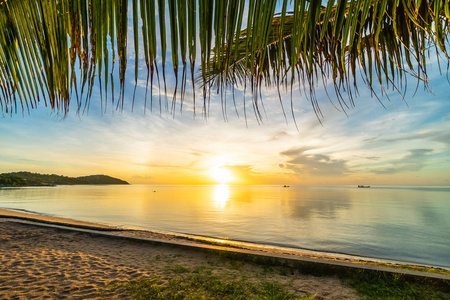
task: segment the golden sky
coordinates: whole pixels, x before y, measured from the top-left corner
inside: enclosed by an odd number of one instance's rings
[[[324,117],[319,122],[308,100],[297,85],[293,90],[292,107],[297,127],[291,114],[291,91],[282,91],[281,96],[286,117],[283,113],[276,88],[262,88],[261,93],[264,105],[261,109],[262,121],[257,121],[251,103],[251,91],[247,90],[245,99],[242,86],[235,86],[236,114],[230,90],[223,99],[212,91],[208,119],[202,118],[201,88],[197,87],[196,118],[193,117],[193,99],[189,79],[182,110],[178,93],[175,117],[164,109],[165,97],[155,81],[152,90],[153,104],[144,109],[147,71],[145,63],[139,64],[135,106],[131,108],[135,84],[134,77],[136,56],[144,62],[144,52],[134,54],[133,34],[129,34],[127,59],[128,63],[125,80],[125,104],[122,113],[109,104],[106,112],[101,111],[99,87],[95,84],[88,112],[77,115],[74,98],[69,115],[65,118],[53,112],[42,103],[37,110],[0,117],[0,172],[27,171],[75,176],[104,174],[120,178],[135,184],[247,184],[332,185],[337,184],[450,185],[450,86],[446,77],[442,75],[432,56],[427,68],[433,93],[426,93],[420,85],[416,94],[414,78],[410,80],[404,99],[396,92],[387,91],[389,97],[380,97],[383,106],[367,89],[362,80],[354,106],[346,99],[348,107],[345,113],[336,109],[336,97],[332,95],[333,106],[322,87],[317,87],[316,94]],[[173,74],[167,76],[168,101],[171,103],[175,81]],[[227,104],[224,119],[222,100]],[[162,101],[162,115],[159,108],[160,93]],[[381,96],[381,88],[374,86]],[[196,59],[200,62],[200,50]]]
[[[227,113],[228,121],[223,119],[219,97],[213,98],[210,116],[206,121],[199,113],[194,120],[188,93],[182,114],[170,115],[146,112],[138,101],[132,113],[130,105],[131,93],[126,94],[128,100],[123,112],[109,111],[105,114],[93,104],[88,114],[78,115],[71,113],[64,119],[43,107],[23,117],[19,115],[7,116],[0,120],[0,137],[2,144],[0,151],[0,172],[27,171],[75,176],[94,174],[105,174],[123,179],[135,184],[254,184],[325,185],[344,184],[449,185],[450,173],[449,147],[450,143],[449,103],[446,96],[450,86],[438,77],[434,82],[439,88],[433,96],[421,92],[408,100],[409,108],[400,97],[394,95],[391,100],[396,107],[390,106],[388,101],[385,110],[377,101],[364,94],[356,100],[356,106],[347,110],[348,116],[335,110],[323,94],[319,93],[324,117],[321,125],[314,114],[308,101],[294,94],[294,107],[298,130],[289,114],[284,118],[275,89],[266,89],[263,94],[266,112],[262,124],[258,124],[253,114],[247,114],[247,123],[242,114],[243,99],[241,90],[236,95],[239,118],[230,103]],[[290,95],[284,95],[285,109],[289,107]]]

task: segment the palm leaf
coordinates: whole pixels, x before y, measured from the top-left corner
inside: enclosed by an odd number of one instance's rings
[[[427,65],[429,52],[436,51],[441,59],[449,60],[448,47],[450,5],[448,0],[332,0],[322,6],[320,1],[281,0],[281,11],[276,14],[277,0],[222,0],[218,1],[198,0],[169,0],[167,16],[165,1],[158,0],[158,17],[155,0],[132,0],[132,15],[128,14],[129,0],[0,0],[0,76],[0,103],[3,114],[34,109],[42,99],[54,110],[67,113],[72,99],[76,98],[79,109],[88,107],[97,76],[103,106],[108,100],[108,90],[114,105],[114,83],[118,78],[120,95],[116,107],[123,107],[127,61],[127,36],[129,18],[134,29],[135,73],[135,87],[139,74],[139,52],[143,50],[148,77],[152,86],[154,70],[158,71],[158,61],[161,68],[166,91],[166,41],[170,39],[171,62],[176,82],[172,104],[173,113],[179,89],[182,102],[185,98],[187,59],[189,59],[192,82],[195,70],[200,71],[196,81],[203,87],[203,111],[206,116],[209,91],[215,89],[224,95],[228,87],[238,84],[249,86],[253,94],[252,103],[256,116],[261,117],[259,93],[262,85],[290,86],[299,83],[307,96],[311,98],[316,114],[321,115],[315,93],[318,84],[332,81],[339,106],[343,109],[351,105],[360,88],[358,78],[362,78],[369,90],[377,97],[376,89],[385,94],[388,88],[403,93],[410,75],[427,85]],[[197,46],[200,50],[200,65],[196,66]],[[180,61],[183,66],[181,81],[178,76]],[[119,59],[119,70],[115,72],[116,54]],[[155,36],[159,26],[159,47]],[[170,30],[166,32],[166,17]],[[245,21],[248,28],[241,29]]]
[[[432,45],[447,57],[448,20],[445,16],[445,8],[449,6],[448,2],[442,5],[424,1],[417,8],[414,1],[343,1],[329,2],[326,7],[315,6],[297,1],[292,12],[287,13],[283,12],[271,20],[274,29],[265,36],[267,40],[255,49],[249,50],[249,45],[254,45],[254,36],[250,36],[252,28],[241,31],[232,42],[223,46],[234,52],[234,56],[215,56],[210,59],[210,68],[204,70],[197,80],[209,87],[219,87],[248,82],[260,83],[253,78],[263,78],[266,84],[292,84],[300,80],[318,112],[318,103],[315,97],[315,87],[318,82],[324,82],[324,88],[331,79],[339,103],[343,101],[342,94],[346,92],[352,105],[354,96],[358,93],[357,79],[361,74],[371,92],[375,93],[374,86],[380,86],[383,94],[388,87],[401,92],[401,87],[406,85],[406,74],[412,75],[420,81],[427,84],[426,69],[428,56]],[[348,103],[342,102],[340,107],[345,108]],[[228,65],[226,68],[221,65],[226,61]]]

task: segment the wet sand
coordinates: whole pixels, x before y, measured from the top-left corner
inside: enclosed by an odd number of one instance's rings
[[[285,271],[275,268],[270,272],[263,266],[250,263],[241,263],[239,268],[232,267],[237,264],[230,259],[213,253],[165,245],[158,245],[79,232],[19,223],[6,217],[6,212],[15,216],[16,212],[0,211],[0,235],[0,299],[62,298],[75,299],[128,299],[129,295],[122,289],[113,288],[115,284],[122,283],[135,279],[157,276],[165,280],[177,275],[169,271],[175,267],[194,268],[200,266],[208,267],[216,274],[235,272],[233,276],[249,278],[253,280],[266,280],[280,283],[287,286],[290,292],[299,297],[306,295],[314,295],[319,299],[358,299],[355,291],[343,285],[338,278],[330,277],[317,277],[301,274],[294,270]],[[82,226],[99,225],[71,220],[18,213],[22,217],[42,219],[49,222],[72,223]],[[183,239],[183,237],[165,236],[161,234],[142,231],[120,231],[121,234],[143,235],[169,239]],[[101,225],[109,231],[116,228]]]
[[[179,234],[173,234],[142,230],[132,230],[101,224],[63,218],[5,209],[0,209],[0,220],[11,217],[16,220],[22,220],[42,223],[46,224],[68,226],[78,228],[92,229],[102,231],[107,231],[116,232],[121,235],[138,237],[152,239],[164,242],[175,243],[182,243],[201,247],[210,245],[227,248],[227,250],[240,249],[248,250],[263,253],[287,255],[294,257],[301,257],[310,259],[341,262],[348,263],[355,263],[364,264],[368,262],[379,262],[382,260],[371,259],[336,253],[328,253],[303,249],[297,249],[264,245],[260,245],[252,243],[244,243],[227,240],[203,237],[199,237]]]

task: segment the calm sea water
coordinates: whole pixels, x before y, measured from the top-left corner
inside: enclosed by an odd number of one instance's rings
[[[258,243],[349,254],[354,255],[450,268],[450,187],[374,187],[367,189],[346,186],[322,187],[236,186],[219,185],[215,186],[67,186],[0,190],[0,208],[27,210],[43,214],[128,227],[177,233],[182,233]]]

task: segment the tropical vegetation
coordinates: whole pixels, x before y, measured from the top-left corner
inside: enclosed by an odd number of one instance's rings
[[[11,187],[19,187],[28,185],[26,180],[19,176],[15,176],[10,174],[0,174],[0,187],[6,186]]]
[[[53,174],[42,174],[29,172],[25,171],[19,172],[4,173],[0,174],[0,185],[7,186],[43,186],[66,185],[78,185],[101,184],[128,184],[128,182],[112,177],[105,175],[95,175],[76,177],[71,177]]]
[[[222,94],[238,85],[251,90],[254,110],[259,111],[261,86],[270,85],[292,91],[297,85],[311,101],[318,116],[321,112],[315,94],[317,86],[330,87],[335,95],[329,97],[342,109],[351,106],[362,85],[366,86],[375,97],[386,95],[390,89],[403,94],[411,77],[428,88],[427,67],[432,56],[448,68],[448,44],[450,5],[448,0],[340,0],[320,1],[298,0],[219,0],[215,1],[197,0],[70,0],[0,0],[0,103],[3,114],[35,108],[41,101],[55,110],[67,113],[71,99],[76,99],[79,111],[89,105],[94,83],[99,82],[101,103],[105,105],[110,102],[120,109],[124,102],[125,76],[129,57],[127,43],[131,33],[134,46],[135,80],[137,85],[140,64],[145,63],[147,86],[158,82],[159,97],[167,95],[166,68],[171,66],[176,81],[172,96],[172,105],[167,105],[168,110],[173,111],[178,98],[183,103],[188,80],[192,86],[194,103],[200,87],[205,114],[210,92],[217,92]],[[150,102],[153,93],[150,87]]]

